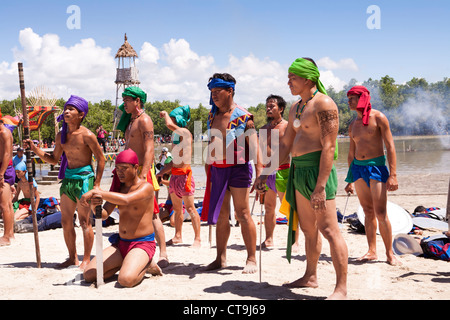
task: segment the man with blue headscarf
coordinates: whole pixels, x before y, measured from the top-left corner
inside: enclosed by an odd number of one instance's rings
[[[89,110],[87,101],[80,97],[72,95],[64,106],[63,114],[58,117],[58,121],[63,122],[62,129],[55,138],[56,144],[52,154],[47,153],[35,146],[31,140],[24,141],[36,155],[46,162],[56,166],[61,158],[61,166],[58,178],[63,179],[60,190],[61,200],[62,223],[64,236],[69,253],[69,258],[57,267],[64,268],[79,264],[76,248],[76,236],[73,221],[75,210],[77,210],[80,223],[83,230],[84,244],[84,254],[80,269],[84,269],[89,262],[94,239],[94,235],[90,221],[90,209],[81,205],[80,200],[83,194],[94,188],[98,188],[104,171],[105,159],[95,134],[81,125]],[[93,154],[97,162],[97,171],[95,175],[91,165]]]
[[[236,79],[228,73],[215,73],[207,85],[211,92],[210,103],[212,107],[208,119],[208,134],[209,138],[207,166],[207,184],[203,206],[201,219],[211,225],[216,224],[216,232],[217,254],[216,259],[205,268],[211,270],[222,268],[226,265],[226,250],[230,227],[229,221],[230,209],[229,203],[232,195],[237,219],[240,224],[245,245],[247,249],[247,259],[243,273],[257,273],[256,255],[256,229],[250,213],[249,202],[249,196],[253,171],[249,160],[254,160],[257,177],[260,173],[262,168],[257,135],[254,125],[253,116],[245,109],[237,105],[234,101]]]

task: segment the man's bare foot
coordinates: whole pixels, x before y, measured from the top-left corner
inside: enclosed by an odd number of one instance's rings
[[[201,240],[194,240],[194,242],[191,247],[194,248],[200,248],[201,246]]]
[[[389,264],[393,266],[400,266],[403,264],[392,254],[387,256],[387,260],[388,264]]]
[[[336,290],[334,293],[329,296],[326,300],[347,300],[347,293],[343,291]]]
[[[205,271],[210,271],[219,269],[224,268],[227,266],[225,262],[222,263],[220,260],[216,260],[214,261],[204,268]]]
[[[151,263],[150,261],[150,265],[147,269],[146,273],[150,274],[154,276],[162,276],[163,274],[161,269],[155,261],[155,259],[152,259]]]
[[[357,259],[356,261],[361,262],[363,262],[374,261],[378,259],[377,256],[377,254],[369,251],[363,256]]]
[[[11,245],[11,242],[9,237],[6,237],[4,236],[0,238],[0,247],[9,246]]]
[[[293,282],[284,284],[282,285],[289,288],[317,288],[318,286],[317,278],[314,276],[309,277],[305,276]]]
[[[87,266],[90,262],[90,259],[86,259],[88,260],[83,260],[81,264],[79,265],[79,269],[82,271],[84,271]]]
[[[175,237],[170,240],[166,242],[166,245],[170,246],[171,245],[180,244],[184,243],[183,242],[181,238],[177,238]]]
[[[266,249],[266,248],[268,249],[274,247],[274,244],[273,239],[266,239],[262,244],[262,249]]]
[[[64,269],[74,265],[77,266],[79,265],[79,260],[76,258],[75,260],[69,259],[68,259],[64,262],[56,265],[55,269]]]
[[[246,265],[243,270],[242,273],[245,274],[252,274],[257,272],[258,270],[257,265],[258,264],[254,261],[247,260]]]

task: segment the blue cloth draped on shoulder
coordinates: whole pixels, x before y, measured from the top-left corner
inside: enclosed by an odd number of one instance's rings
[[[78,111],[84,113],[83,120],[87,116],[89,109],[88,102],[84,99],[76,95],[72,95],[66,103],[63,110],[65,110],[68,105],[75,107]],[[63,122],[61,132],[61,144],[65,144],[66,142],[68,126],[64,120],[64,111],[57,119],[58,122]],[[64,152],[61,157],[61,161],[59,173],[58,178],[60,179],[64,179],[66,169],[68,164],[66,156]]]
[[[213,78],[207,85],[209,89],[210,90],[214,88],[232,88],[235,92],[235,84],[234,82],[230,82],[219,78]],[[215,114],[218,108],[217,107],[214,103],[212,98],[212,94],[211,93],[210,100],[210,105],[212,106],[211,111],[214,115]]]

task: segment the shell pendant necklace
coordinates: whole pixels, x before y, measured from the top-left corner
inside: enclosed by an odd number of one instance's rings
[[[312,100],[317,93],[318,92],[318,88],[303,106],[300,111],[300,114],[299,111],[299,107],[301,103],[301,101],[298,103],[296,113],[296,119],[295,119],[293,124],[295,128],[299,128],[301,125],[301,123],[300,118],[302,113],[308,102]]]

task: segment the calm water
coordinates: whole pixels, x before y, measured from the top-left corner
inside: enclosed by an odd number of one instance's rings
[[[395,137],[394,143],[395,143],[397,159],[397,174],[423,173],[442,173],[446,174],[450,173],[450,136],[443,136],[439,137]],[[348,139],[340,139],[339,144],[339,157],[336,163],[336,167],[339,173],[346,173],[348,168],[347,161],[347,156],[349,148],[349,144]]]
[[[450,174],[450,136],[442,136],[440,137],[395,137],[395,143],[397,158],[397,174],[424,173],[435,173]],[[348,169],[347,158],[349,143],[348,139],[344,138],[338,140],[339,146],[339,156],[335,163],[338,174],[346,174]],[[192,162],[196,164],[192,165],[194,178],[198,181],[205,180],[205,175],[204,166],[200,164],[202,157],[201,152],[196,152],[193,156]],[[48,174],[49,169],[49,165],[42,165],[41,169],[39,165],[36,165],[36,174],[38,178]],[[109,177],[113,168],[108,162],[105,168],[105,172],[104,177]],[[159,157],[159,155],[163,146],[155,146],[155,156]],[[207,145],[203,142],[203,148]]]

